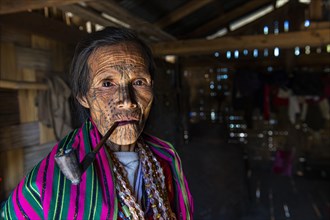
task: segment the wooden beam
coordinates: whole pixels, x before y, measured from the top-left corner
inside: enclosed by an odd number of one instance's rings
[[[64,11],[73,13],[75,15],[87,21],[90,21],[96,24],[98,24],[104,26],[113,26],[117,27],[120,26],[103,17],[102,16],[101,14],[94,11],[92,11],[86,8],[79,5],[65,5],[63,6],[57,7]]]
[[[232,68],[246,66],[253,66],[257,68],[262,67],[266,67],[270,66],[275,67],[284,67],[286,64],[286,56],[273,57],[275,56],[269,57],[260,57],[256,58],[252,57],[244,57],[237,59],[229,59],[225,58],[221,59],[212,57],[203,57],[186,57],[181,59],[181,63],[184,68],[195,67],[209,67],[222,65],[227,66],[231,66]],[[308,67],[327,66],[329,62],[330,57],[330,53],[324,54],[311,54],[309,55],[303,54],[299,56],[294,56],[292,61],[295,67]]]
[[[258,35],[226,37],[210,40],[199,39],[191,40],[170,42],[156,43],[152,45],[153,50],[155,55],[165,55],[174,54],[178,55],[201,54],[211,54],[217,51],[235,50],[273,48],[278,47],[282,49],[287,48],[292,48],[298,46],[304,46],[308,45],[312,47],[317,46],[325,45],[330,43],[330,29],[318,29],[316,30],[311,30],[295,32],[283,33],[276,35]]]
[[[273,0],[252,0],[239,7],[238,7],[233,10],[221,15],[218,17],[199,27],[192,32],[187,34],[190,38],[195,38],[208,35],[209,34],[213,31],[215,32],[216,31],[228,25],[229,22],[239,18],[240,17],[254,10],[259,8],[265,5],[270,4],[275,1]]]
[[[21,81],[2,80],[0,80],[0,81],[0,88],[2,89],[6,89],[23,90],[21,89],[28,90],[47,90],[48,88],[48,86],[46,84],[33,82]]]
[[[187,2],[186,4],[167,15],[154,24],[161,28],[164,28],[174,23],[197,10],[208,4],[214,0],[192,0]]]
[[[66,5],[85,1],[87,0],[1,0],[0,3],[0,14],[16,13],[19,12],[35,9],[40,9],[46,7],[56,7],[62,5]]]
[[[234,31],[229,32],[228,35],[232,36],[233,35],[238,36],[236,35],[241,35],[246,32],[248,32],[252,30],[256,30],[256,28],[261,28],[265,25],[271,23],[272,23],[280,18],[286,17],[287,13],[288,14],[290,7],[289,3],[279,8],[277,8],[273,11],[261,17],[250,23],[249,23]]]
[[[132,15],[130,12],[123,8],[116,2],[112,0],[105,1],[103,0],[88,2],[87,5],[91,7],[100,12],[103,12],[112,17],[129,25],[129,28],[134,29],[138,33],[142,35],[148,36],[150,41],[171,41],[176,39],[173,36],[165,32],[158,27],[146,21]]]
[[[47,18],[40,14],[29,12],[22,12],[20,13],[4,15],[0,16],[0,25],[8,26],[13,26],[32,33],[37,34],[51,38],[62,42],[76,44],[79,40],[87,35],[87,33],[79,30],[78,28],[68,26],[64,23],[53,19]]]

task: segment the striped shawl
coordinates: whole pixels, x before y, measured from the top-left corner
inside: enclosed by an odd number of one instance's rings
[[[119,203],[116,194],[112,169],[113,164],[108,158],[107,151],[103,147],[98,154],[95,161],[86,171],[82,176],[82,182],[78,185],[72,185],[61,172],[55,162],[54,157],[59,150],[73,148],[77,150],[77,154],[79,161],[96,146],[100,139],[100,134],[92,122],[88,121],[81,128],[73,131],[55,146],[46,158],[33,168],[31,172],[20,182],[10,196],[0,212],[0,220],[2,215],[7,219],[79,219],[119,219],[118,215]],[[166,164],[170,173],[169,176],[164,168],[165,177],[173,184],[167,187],[170,192],[170,201],[178,219],[192,219],[193,205],[192,198],[185,178],[182,169],[180,159],[174,149],[170,144],[149,135],[143,134],[143,137],[146,143],[162,164]]]

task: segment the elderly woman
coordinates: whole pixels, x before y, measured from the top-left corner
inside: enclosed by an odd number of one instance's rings
[[[79,44],[76,50],[71,69],[73,94],[81,106],[87,119],[81,128],[74,130],[55,146],[48,156],[37,165],[19,184],[3,207],[2,214],[5,219],[178,219],[192,219],[193,203],[182,169],[180,160],[175,150],[170,144],[152,136],[143,133],[144,126],[149,114],[153,99],[153,79],[154,69],[152,55],[149,48],[129,30],[116,28],[105,28],[104,30],[91,34],[87,39]],[[57,153],[74,149],[77,153],[78,160],[81,161],[87,153],[93,150],[100,140],[114,123],[119,124],[96,156],[94,163],[81,175],[81,182],[77,185],[72,184],[63,174],[55,162],[54,158]]]

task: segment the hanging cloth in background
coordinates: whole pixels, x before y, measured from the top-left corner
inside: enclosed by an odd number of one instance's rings
[[[296,122],[296,118],[297,114],[301,113],[301,110],[299,104],[298,97],[294,95],[293,96],[290,90],[289,101],[289,106],[288,113],[289,119],[292,124],[295,124]]]
[[[53,128],[56,139],[59,140],[63,138],[66,134],[72,130],[70,109],[69,102],[69,98],[71,94],[71,90],[67,85],[59,76],[53,76],[45,79],[48,86],[48,90],[43,91],[39,91],[38,98],[38,117],[41,122],[47,126]]]

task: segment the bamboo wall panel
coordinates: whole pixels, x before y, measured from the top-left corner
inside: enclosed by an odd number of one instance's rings
[[[32,48],[44,50],[48,50],[50,54],[50,56],[51,64],[50,62],[52,72],[56,72],[56,74],[65,74],[65,69],[68,69],[71,59],[72,55],[67,52],[66,46],[59,42],[54,40],[51,40],[47,38],[37,35],[32,35],[31,38],[31,44]]]
[[[36,90],[20,90],[18,93],[19,104],[20,120],[22,123],[38,121],[38,112],[36,104],[37,92]],[[26,68],[22,69],[20,69],[21,78],[25,81],[35,82],[36,80],[36,75],[34,69]]]
[[[54,144],[55,140],[53,129],[42,124],[38,119],[38,114],[37,97],[39,92],[37,88],[27,87],[24,89],[12,88],[8,89],[0,89],[0,176],[3,180],[0,184],[0,201],[5,198],[24,176],[25,173],[48,153]],[[33,82],[42,84],[45,77],[56,74],[66,75],[72,55],[73,49],[62,42],[56,41],[27,32],[0,24],[0,79],[4,82]]]
[[[17,125],[10,126],[2,128],[0,134],[0,152],[12,149],[21,148],[31,146],[39,145],[39,127],[38,122],[34,122],[30,123],[24,123]]]
[[[49,52],[46,50],[35,49],[22,47],[16,47],[17,65],[18,68],[31,68],[36,69],[49,70],[50,68],[50,63],[51,61]]]
[[[24,148],[24,172],[25,174],[29,171],[40,161],[45,157],[46,157],[56,143],[57,142],[50,142],[43,144],[30,147]]]
[[[15,46],[11,43],[1,43],[0,47],[1,51],[1,56],[0,54],[1,59],[1,63],[0,68],[1,66],[0,73],[1,74],[0,77],[1,79],[12,80],[20,80],[20,78],[17,74],[16,67],[16,63]]]
[[[0,106],[0,127],[1,131],[3,126],[4,127],[10,125],[18,124],[19,122],[18,98],[18,94],[17,91],[13,90],[5,89],[0,89],[0,101],[1,99]]]
[[[17,45],[25,47],[30,47],[31,45],[31,34],[25,31],[19,30],[13,26],[0,24],[1,36],[1,42],[12,43],[13,43],[16,45]],[[20,32],[20,34],[17,34],[17,32]]]

